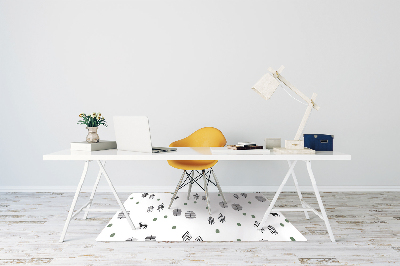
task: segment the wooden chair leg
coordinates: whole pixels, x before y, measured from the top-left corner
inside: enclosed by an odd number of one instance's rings
[[[181,184],[183,179],[186,172],[186,171],[185,169],[180,180],[175,190],[173,197],[172,196],[171,201],[168,208],[169,210],[172,204],[175,199],[177,193]]]
[[[194,171],[192,169],[191,174],[191,176],[189,186],[187,198],[188,201],[190,199],[190,195],[192,187],[193,181],[194,183],[193,179],[194,175]]]
[[[204,182],[204,186],[206,197],[208,210],[210,217],[211,215],[211,210],[209,202],[208,192],[208,188],[205,175],[205,170],[202,170],[202,174]]]
[[[222,197],[224,202],[227,203],[224,197],[222,190],[220,186],[217,178],[212,168],[211,167],[212,174],[213,172],[214,179],[217,185],[217,187]]]

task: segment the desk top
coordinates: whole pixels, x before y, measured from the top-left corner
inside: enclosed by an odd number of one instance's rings
[[[262,155],[256,154],[258,155],[214,154],[213,155],[209,147],[178,147],[176,152],[158,153],[148,153],[125,151],[115,149],[96,151],[78,151],[64,150],[49,154],[43,155],[43,160],[103,160],[107,161],[114,160],[269,160],[347,160],[351,160],[351,155],[333,151],[317,151],[316,154],[274,154],[274,153]]]

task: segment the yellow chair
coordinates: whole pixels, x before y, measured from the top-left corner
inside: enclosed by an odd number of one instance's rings
[[[184,170],[170,203],[169,208],[170,208],[174,200],[179,189],[189,184],[189,187],[187,199],[189,200],[191,190],[193,183],[197,183],[205,192],[209,214],[211,214],[211,209],[209,204],[208,191],[207,187],[209,183],[216,185],[225,203],[226,202],[217,178],[212,168],[218,161],[216,160],[168,160],[168,164],[175,168]],[[224,147],[226,143],[226,139],[220,130],[212,127],[204,127],[191,134],[191,135],[183,139],[174,142],[170,144],[170,147]],[[199,184],[197,182],[202,176],[204,183],[204,188]],[[202,173],[194,177],[194,172],[199,172],[200,169]],[[215,183],[210,180],[212,173],[213,175]],[[186,175],[185,181],[182,180]],[[210,170],[205,170],[210,168]]]

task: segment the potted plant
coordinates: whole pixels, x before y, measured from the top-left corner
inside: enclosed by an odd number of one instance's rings
[[[101,113],[97,113],[93,112],[91,115],[87,115],[84,113],[82,113],[78,116],[81,117],[81,121],[80,119],[77,124],[84,124],[88,130],[88,134],[85,140],[89,143],[95,143],[99,142],[100,139],[98,133],[97,135],[97,130],[99,125],[103,125],[107,127],[107,124],[105,118],[101,116]]]

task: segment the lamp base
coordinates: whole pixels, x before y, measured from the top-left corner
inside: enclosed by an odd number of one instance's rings
[[[314,150],[307,148],[300,149],[296,148],[297,149],[278,148],[273,148],[273,152],[276,154],[315,154],[315,150]]]
[[[285,148],[288,149],[292,150],[293,149],[297,149],[301,150],[304,149],[304,141],[302,140],[285,140]]]

